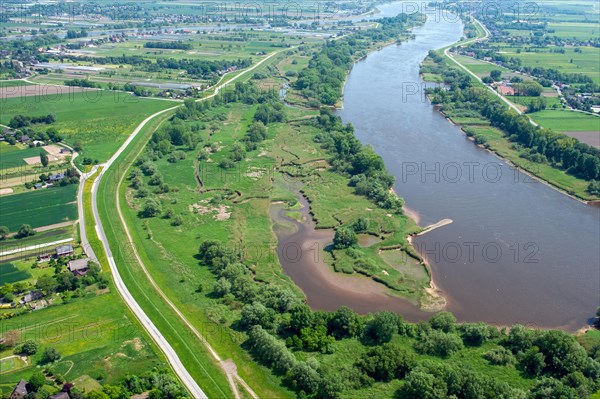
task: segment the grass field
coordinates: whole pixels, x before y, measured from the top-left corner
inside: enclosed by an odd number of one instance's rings
[[[32,85],[33,83],[21,80],[8,80],[6,81],[0,81],[0,88],[11,87],[16,87],[21,86]]]
[[[60,362],[51,366],[57,372],[64,374],[67,381],[72,381],[82,376],[89,376],[93,379],[105,383],[113,383],[118,382],[127,375],[139,373],[164,364],[155,353],[156,348],[140,330],[136,323],[132,323],[130,314],[125,310],[122,302],[112,293],[97,294],[89,292],[86,297],[72,300],[69,303],[22,315],[13,319],[0,321],[0,331],[2,335],[16,333],[21,341],[32,339],[40,343],[42,350],[30,359],[34,365],[38,363],[44,348],[54,346],[62,355]],[[27,379],[37,368],[30,363],[27,367],[3,373],[0,386],[3,388],[12,386],[22,378]],[[12,355],[11,349],[0,352],[0,358]]]
[[[554,68],[564,73],[578,73],[590,76],[595,83],[600,83],[600,66],[597,61],[600,56],[600,48],[588,47],[579,48],[581,52],[575,52],[573,48],[565,48],[565,54],[550,52],[550,49],[540,49],[533,52],[528,52],[522,51],[518,54],[515,47],[506,47],[502,49],[504,55],[510,57],[516,57],[522,59],[522,65],[532,67]]]
[[[1,225],[7,226],[12,232],[16,231],[22,224],[29,224],[33,227],[40,227],[77,219],[77,209],[76,202],[77,184],[73,184],[62,187],[58,187],[46,188],[19,194],[0,196],[0,207],[2,210],[2,216]]]
[[[6,263],[4,264],[0,264],[0,285],[7,283],[12,283],[28,279],[31,275],[30,273],[24,270],[19,270],[14,264],[10,263]]]
[[[555,31],[550,35],[557,36],[563,38],[569,39],[573,38],[580,39],[585,39],[596,36],[600,35],[600,29],[597,23],[576,23],[559,22],[555,23],[548,23],[548,29]]]
[[[27,164],[24,160],[24,158],[39,156],[42,152],[48,154],[44,149],[40,147],[24,148],[20,146],[13,145],[9,145],[5,143],[0,143],[0,169],[8,169],[17,167],[26,166]]]
[[[0,101],[0,123],[6,124],[16,114],[35,115],[55,114],[56,120],[55,127],[69,144],[80,142],[83,147],[82,157],[77,158],[79,163],[84,156],[104,162],[118,147],[141,121],[153,113],[172,106],[174,102],[135,97],[127,93],[107,91],[102,90],[72,93],[65,88],[63,93],[41,96],[32,96],[4,99]],[[34,126],[34,129],[46,129],[48,125]]]
[[[153,130],[157,127],[160,121],[154,120],[151,124],[147,125],[139,136],[132,142],[131,151],[124,152],[115,165],[106,172],[99,189],[98,196],[99,208],[105,231],[110,240],[114,255],[122,277],[131,293],[176,351],[190,373],[200,384],[203,390],[211,397],[228,397],[229,388],[225,376],[211,358],[195,335],[185,325],[173,311],[146,278],[140,278],[143,272],[132,259],[128,241],[121,229],[116,211],[114,186],[126,170],[126,166],[121,168],[117,165],[127,165],[134,160],[138,152],[145,144]],[[197,286],[189,293],[182,288],[189,282],[179,283],[180,276],[174,280],[172,271],[168,278],[171,284],[178,285],[177,294],[168,296],[179,305],[179,301],[185,298],[186,307],[179,307],[188,316],[188,308],[192,306],[198,296],[193,294]],[[220,342],[232,339],[220,331],[209,328],[200,322],[196,316],[189,319],[200,330],[219,351]],[[162,259],[158,268],[164,271],[164,258],[160,255],[152,259]],[[162,287],[162,280],[157,281]]]

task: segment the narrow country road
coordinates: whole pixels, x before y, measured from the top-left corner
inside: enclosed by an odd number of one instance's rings
[[[490,35],[489,31],[479,20],[473,19],[480,27],[484,30],[485,34],[483,37],[478,37],[465,41],[457,43],[445,49],[444,52],[445,55],[462,69],[472,76],[483,85],[490,90],[493,94],[499,98],[511,108],[515,111],[520,115],[524,115],[522,111],[514,104],[502,95],[495,90],[490,86],[484,83],[480,77],[471,71],[461,63],[453,57],[449,50],[459,45],[464,45],[479,41],[483,41],[488,39]],[[530,123],[535,126],[539,125],[527,116]]]
[[[126,149],[133,140],[146,124],[158,116],[182,106],[178,105],[158,112],[148,117],[140,123],[112,157],[104,164],[102,169],[94,181],[92,187],[92,210],[98,236],[103,245],[117,290],[123,299],[138,319],[144,328],[162,350],[172,368],[195,399],[203,399],[208,397],[189,373],[170,344],[135,300],[122,279],[119,272],[99,216],[97,201],[98,188],[102,178],[106,172]],[[216,359],[228,378],[232,387],[232,391],[236,399],[240,397],[234,378],[243,386],[253,398],[257,399],[258,397],[244,380],[236,374],[231,374],[231,362],[223,362],[216,352],[176,307],[168,300],[166,296],[154,281],[143,265],[141,265],[148,278],[156,290],[169,304],[186,325],[191,328],[194,333]],[[221,89],[281,52],[290,49],[286,48],[272,53],[251,67],[214,88],[214,93],[198,101],[204,101],[217,95]],[[85,231],[85,222],[83,216],[83,196],[85,180],[96,172],[95,168],[91,173],[81,175],[80,189],[78,193],[78,202],[80,213],[81,230]],[[84,232],[81,236],[82,247],[90,249],[90,253],[86,252],[92,258],[93,251]],[[129,234],[126,224],[119,212],[119,217],[128,236]]]

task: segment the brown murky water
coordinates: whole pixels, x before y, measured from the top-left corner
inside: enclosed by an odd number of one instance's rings
[[[272,204],[270,212],[278,239],[278,256],[285,272],[306,294],[308,303],[313,309],[328,310],[335,310],[342,306],[347,306],[360,313],[365,313],[386,310],[396,311],[401,314],[409,321],[415,321],[430,317],[431,313],[421,311],[408,301],[397,297],[388,295],[384,286],[366,277],[337,273],[323,261],[323,249],[332,243],[334,232],[331,230],[315,229],[314,223],[308,213],[309,205],[305,199],[299,195],[299,202],[304,206],[300,211],[307,222],[301,223],[285,215],[285,210],[282,204]]]
[[[424,84],[418,73],[420,63],[429,50],[445,46],[461,38],[462,25],[454,17],[431,14],[425,26],[414,30],[417,39],[398,46],[391,46],[374,53],[355,65],[345,86],[344,109],[339,112],[343,120],[355,125],[357,137],[364,143],[372,145],[383,158],[389,171],[396,177],[395,191],[405,199],[409,208],[417,214],[421,225],[428,225],[448,217],[455,222],[414,239],[414,244],[431,265],[434,281],[448,299],[448,308],[462,321],[482,321],[501,324],[519,323],[573,330],[588,324],[600,302],[600,209],[576,201],[529,177],[468,140],[457,126],[450,124],[422,95]]]
[[[589,323],[600,301],[600,209],[576,201],[529,177],[466,139],[458,127],[449,123],[422,95],[424,84],[419,75],[419,65],[430,49],[441,48],[460,39],[463,25],[453,16],[430,14],[425,26],[414,30],[417,39],[398,46],[390,46],[372,54],[354,66],[344,90],[344,109],[339,112],[343,120],[355,125],[357,137],[364,143],[372,145],[383,158],[389,171],[396,177],[395,192],[404,197],[411,212],[423,226],[448,218],[454,222],[414,239],[414,244],[431,265],[434,281],[448,300],[447,309],[455,313],[460,321],[481,321],[502,325],[517,323],[574,330]],[[308,303],[314,308],[332,310],[344,304],[360,312],[395,310],[410,320],[428,318],[430,314],[420,311],[407,301],[386,295],[384,287],[366,278],[337,274],[321,262],[314,250],[332,241],[332,231],[316,231],[310,223],[304,225],[286,217],[275,205],[271,210],[274,220],[285,221],[291,229],[278,229],[280,259],[285,271],[307,295]],[[402,8],[393,4],[386,5],[387,14],[393,15],[393,7]]]

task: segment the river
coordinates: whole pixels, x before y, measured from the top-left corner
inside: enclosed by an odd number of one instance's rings
[[[415,238],[414,244],[431,266],[434,280],[448,300],[447,310],[452,311],[460,321],[481,321],[501,325],[520,323],[531,326],[576,329],[587,324],[600,303],[600,209],[583,204],[527,176],[468,140],[458,127],[448,122],[422,95],[424,84],[419,75],[419,66],[429,50],[441,48],[459,40],[462,34],[462,23],[453,16],[430,13],[424,26],[414,29],[415,40],[387,47],[371,54],[354,66],[345,85],[343,107],[339,112],[344,122],[354,124],[358,138],[365,144],[372,145],[396,179],[395,191],[404,198],[422,227],[448,217],[452,223]],[[395,3],[385,6],[387,16],[395,6],[399,11],[402,6]]]

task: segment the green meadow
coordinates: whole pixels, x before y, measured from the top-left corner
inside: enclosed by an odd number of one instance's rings
[[[595,116],[587,114],[565,110],[555,110],[548,109],[530,114],[531,118],[542,126],[548,127],[556,131],[595,131],[600,132],[600,116]]]
[[[98,90],[72,93],[66,88],[62,93],[39,96],[32,96],[13,98],[0,100],[0,123],[7,124],[14,115],[22,114],[27,115],[39,115],[54,114],[57,122],[52,125],[58,130],[68,144],[73,145],[79,142],[83,148],[82,156],[76,160],[81,163],[82,157],[87,157],[102,162],[109,158],[118,148],[136,126],[148,116],[163,109],[173,106],[173,102],[154,99],[140,98],[124,92]],[[49,125],[37,125],[34,129],[47,129]]]
[[[59,305],[21,315],[16,318],[0,321],[0,332],[3,336],[16,334],[20,342],[30,339],[37,341],[42,349],[35,355],[29,358],[27,367],[10,370],[2,370],[0,388],[11,388],[21,379],[27,379],[33,372],[38,370],[37,365],[45,348],[50,347],[56,348],[62,356],[59,361],[49,366],[52,370],[63,375],[69,382],[85,376],[102,383],[113,383],[121,381],[126,375],[140,373],[156,366],[164,366],[164,362],[156,353],[156,347],[146,336],[114,293],[86,292],[83,298],[72,299]],[[0,351],[0,359],[12,355],[12,349]]]

